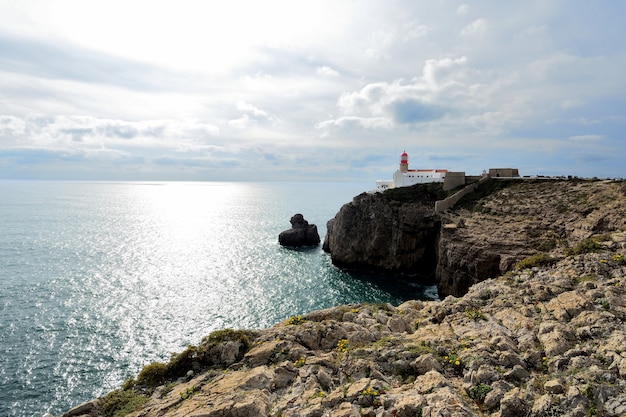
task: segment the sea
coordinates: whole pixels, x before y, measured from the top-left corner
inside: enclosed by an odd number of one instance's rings
[[[55,181],[20,181],[0,180],[0,416],[40,417],[47,413],[58,416],[74,406],[103,395],[116,388],[152,361],[167,361],[173,352],[179,352],[213,331],[225,328],[264,329],[297,314],[348,303],[387,302],[397,305],[408,299],[437,299],[436,287],[415,285],[409,278],[343,271],[332,264],[330,257],[320,248],[287,249],[278,245],[278,233],[291,227],[289,219],[299,212],[312,224],[316,224],[323,241],[327,223],[351,198],[374,187],[368,183],[119,182]]]

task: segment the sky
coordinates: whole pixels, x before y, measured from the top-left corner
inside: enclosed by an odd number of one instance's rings
[[[0,179],[247,181],[372,181],[391,178],[403,150],[409,154],[410,168],[465,171],[469,176],[490,168],[514,167],[523,175],[573,175],[585,177],[626,177],[626,2],[615,0],[454,1],[450,0],[263,0],[196,1],[192,0],[0,0]]]

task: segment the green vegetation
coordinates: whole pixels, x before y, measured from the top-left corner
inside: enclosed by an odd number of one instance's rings
[[[253,332],[242,330],[225,329],[216,331],[202,339],[200,346],[189,345],[183,352],[177,354],[173,353],[168,363],[154,362],[147,365],[141,370],[136,380],[132,379],[125,382],[124,389],[129,390],[136,386],[152,389],[158,386],[186,375],[187,372],[192,368],[194,363],[205,369],[222,365],[213,356],[212,349],[222,343],[233,342],[240,344],[239,354],[242,356],[252,345],[251,338]]]
[[[196,387],[189,387],[185,390],[181,392],[180,393],[180,398],[183,400],[190,398],[198,392],[200,391],[200,387]]]
[[[584,240],[579,243],[574,247],[566,249],[566,254],[569,256],[601,251],[605,248],[599,242],[597,238],[592,237]]]
[[[471,387],[469,391],[469,395],[476,403],[481,404],[484,402],[485,398],[489,392],[491,392],[493,388],[489,385],[484,383],[479,384]]]
[[[307,320],[300,315],[296,315],[298,316],[294,316],[290,317],[287,321],[287,324],[292,325],[299,325],[305,322]]]
[[[217,345],[226,342],[241,342],[246,350],[250,348],[251,342],[252,332],[244,330],[234,330],[230,328],[226,329],[215,331],[210,334],[202,339],[201,343],[201,347],[208,347]]]
[[[141,386],[154,387],[158,386],[165,382],[168,371],[168,367],[165,363],[153,362],[143,368],[138,375],[136,383]]]
[[[487,320],[487,319],[483,312],[478,308],[469,308],[465,310],[466,317],[475,321],[482,320]]]
[[[411,344],[406,346],[406,351],[419,355],[428,354],[435,354],[435,350],[429,346],[422,340],[419,345]]]
[[[132,390],[115,390],[106,395],[104,398],[100,399],[100,406],[102,410],[102,415],[105,417],[123,417],[130,413],[138,410],[142,408],[148,400],[147,396],[139,394]]]
[[[515,264],[515,269],[519,270],[541,266],[550,264],[554,262],[554,260],[549,254],[541,252],[541,253],[536,254],[526,258],[520,261]]]
[[[536,245],[536,249],[543,252],[548,252],[556,248],[558,243],[556,238],[550,238],[540,242]]]

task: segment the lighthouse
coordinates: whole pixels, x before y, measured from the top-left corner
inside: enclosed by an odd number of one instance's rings
[[[400,157],[400,167],[399,165],[400,172],[406,173],[408,170],[408,155],[406,151],[403,151],[403,152]]]
[[[376,180],[376,191],[383,191],[390,188],[394,188],[411,186],[417,184],[440,182],[444,182],[448,170],[444,169],[409,169],[408,163],[408,155],[406,151],[403,151],[400,157],[399,169],[394,174],[392,180]]]

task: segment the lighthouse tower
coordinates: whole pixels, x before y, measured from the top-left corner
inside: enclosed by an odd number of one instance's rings
[[[403,152],[400,157],[400,163],[399,168],[401,170],[399,171],[404,173],[408,171],[408,155],[405,150]]]

